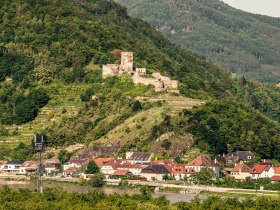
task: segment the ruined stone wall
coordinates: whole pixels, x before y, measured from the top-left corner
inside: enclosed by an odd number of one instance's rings
[[[136,84],[153,85],[155,87],[155,91],[162,91],[164,89],[164,85],[162,81],[160,81],[156,78],[151,78],[141,77],[141,76],[136,74],[136,75],[132,77],[134,83]]]
[[[174,89],[178,88],[178,81],[176,80],[171,80],[169,77],[163,76],[159,73],[154,73],[151,75],[164,83],[164,88],[167,89]]]
[[[102,70],[103,68],[102,74],[103,78],[111,77],[113,76],[117,76],[119,73],[119,65],[115,64],[106,64],[108,65],[103,65],[103,66]]]
[[[177,89],[178,87],[178,81],[176,80],[171,80],[169,77],[163,76],[159,73],[154,73],[152,74],[152,78],[142,77],[146,75],[146,68],[139,68],[133,69],[133,53],[131,52],[121,52],[121,63],[120,65],[114,64],[103,65],[103,78],[105,78],[113,76],[119,76],[125,73],[126,74],[132,77],[134,83],[137,84],[152,85],[155,87],[155,91],[161,91],[171,89]]]
[[[137,74],[142,75],[142,76],[147,74],[146,71],[147,73],[146,68],[136,68],[136,70],[135,70]]]
[[[132,75],[133,71],[133,53],[131,52],[122,52],[121,55],[121,61],[120,68],[121,74],[125,72],[131,75]]]

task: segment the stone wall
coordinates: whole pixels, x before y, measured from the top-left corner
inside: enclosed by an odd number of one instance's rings
[[[121,54],[121,58],[120,71],[122,71],[127,73],[131,75],[132,75],[133,71],[133,53],[131,52],[122,52]]]
[[[126,74],[132,77],[134,83],[137,84],[152,85],[155,87],[155,91],[161,91],[171,89],[177,89],[178,87],[178,81],[176,80],[171,80],[169,77],[163,76],[159,73],[153,73],[150,78],[148,77],[142,77],[146,75],[146,68],[136,68],[134,71],[133,64],[133,53],[131,52],[121,52],[121,63],[120,65],[114,64],[103,65],[103,78],[105,78],[113,76],[119,76],[125,73]]]
[[[105,78],[115,76],[117,76],[119,73],[119,65],[115,64],[106,64],[108,65],[103,65],[103,69],[102,74],[104,79]]]

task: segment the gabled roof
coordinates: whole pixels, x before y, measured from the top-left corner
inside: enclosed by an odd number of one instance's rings
[[[77,171],[77,168],[73,167],[71,167],[66,170],[63,171],[66,173],[73,173]]]
[[[165,165],[170,165],[175,164],[175,161],[173,160],[155,160],[151,162],[151,164],[156,165],[162,164]]]
[[[140,172],[142,173],[157,174],[169,174],[169,172],[164,165],[149,165],[149,166],[145,168]]]
[[[213,166],[217,166],[214,164],[213,163],[210,157],[205,155],[200,155],[189,163],[188,162],[187,166],[206,166],[204,167]]]
[[[0,160],[0,165],[4,165],[9,161],[4,160]]]
[[[253,165],[255,166],[248,172],[251,174],[260,174],[264,171],[267,171],[272,167],[268,165],[255,164],[257,165]]]
[[[132,173],[127,170],[118,170],[114,172],[113,175],[116,176],[128,176],[126,175],[130,174]]]
[[[127,159],[129,160],[133,160],[138,161],[136,160],[141,161],[148,161],[149,159],[153,154],[151,153],[135,152],[133,152],[133,154]]]
[[[36,167],[35,168],[39,165],[39,161],[25,161],[22,165],[22,167],[30,168],[34,167],[32,168]]]
[[[130,162],[126,162],[123,160],[111,160],[111,161],[104,164],[102,165],[105,166],[110,166],[114,169],[124,168],[137,169],[142,169],[147,167],[147,165],[134,164],[128,163]]]
[[[115,159],[111,158],[94,158],[96,159],[92,158],[94,159],[90,159],[90,161],[94,161],[98,166],[102,166],[102,165],[111,161]]]
[[[5,164],[10,165],[21,165],[26,161],[17,161],[11,160],[13,161],[9,161]]]
[[[248,172],[249,173],[251,169],[250,167],[243,163],[239,163],[241,164],[237,164],[231,171],[232,172]]]
[[[279,181],[280,183],[280,176],[272,176],[271,179],[271,181]]]
[[[273,173],[278,174],[280,175],[280,167],[276,167],[278,168],[275,168],[275,172]]]
[[[232,159],[232,157],[237,157],[237,161],[240,160],[244,160],[244,161],[248,160],[248,157],[249,156],[251,156],[251,159],[249,159],[250,161],[252,158],[252,160],[256,158],[255,157],[254,153],[253,153],[250,151],[234,151],[236,152],[231,152],[229,153],[225,156],[227,160],[228,159]]]
[[[194,169],[190,168],[186,168],[184,167],[186,166],[177,164],[173,166],[172,169],[172,174],[193,174],[197,173]]]

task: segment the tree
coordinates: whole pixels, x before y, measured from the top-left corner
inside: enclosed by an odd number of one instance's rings
[[[100,188],[98,187],[103,187],[105,183],[104,180],[105,178],[103,174],[102,173],[98,173],[96,174],[91,178],[89,183],[90,183],[92,187],[96,187]]]
[[[205,185],[212,184],[214,179],[215,179],[215,175],[214,171],[210,168],[202,168],[199,172],[193,175],[192,177],[194,181],[195,182],[199,184]]]
[[[33,100],[36,105],[41,108],[45,106],[47,104],[50,99],[46,91],[42,89],[39,89],[31,91],[29,95],[28,96],[29,99]]]
[[[65,150],[61,150],[58,155],[58,157],[59,161],[63,164],[67,162],[68,160],[69,162],[69,158],[70,159],[72,154],[68,152]]]
[[[25,100],[22,102],[15,106],[17,107],[16,108],[15,113],[16,113],[17,119],[18,124],[22,124],[30,121],[36,118],[38,112],[38,108],[34,102],[30,100]]]
[[[154,192],[154,189],[146,185],[142,185],[144,186],[140,186],[140,191],[143,196],[148,197],[150,198],[152,193]]]
[[[85,172],[87,174],[96,174],[100,172],[100,170],[98,166],[95,162],[96,161],[90,161],[87,166],[87,168]]]
[[[142,106],[140,102],[138,100],[134,102],[132,110],[134,111],[132,112],[136,112],[142,110]]]

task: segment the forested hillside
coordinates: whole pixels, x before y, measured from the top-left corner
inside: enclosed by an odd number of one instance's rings
[[[249,78],[265,82],[280,82],[280,53],[279,49],[280,45],[280,18],[275,18],[247,13],[233,8],[218,0],[178,0],[174,1],[166,0],[115,0],[128,7],[129,14],[145,20],[158,30],[162,32],[164,36],[177,45],[186,49],[194,51],[219,64],[232,72],[240,75],[244,75]]]
[[[278,158],[276,144],[279,140],[280,94],[278,87],[249,81],[244,78],[234,79],[222,68],[191,52],[180,49],[169,43],[160,33],[153,29],[145,22],[128,16],[125,8],[111,1],[101,0],[17,0],[13,1],[3,0],[0,6],[0,111],[0,143],[17,144],[24,140],[29,143],[32,133],[39,132],[45,133],[51,146],[63,146],[78,143],[90,144],[95,142],[114,130],[117,126],[121,127],[132,118],[139,135],[135,140],[140,143],[132,146],[139,150],[149,150],[157,137],[168,131],[174,131],[177,137],[193,134],[199,148],[215,155],[221,151],[221,144],[224,152],[234,148],[246,149],[248,145],[244,144],[236,145],[239,137],[251,135],[252,146],[257,141],[265,147],[269,147],[266,158]],[[206,113],[211,113],[212,105],[208,103],[185,114],[181,113],[171,116],[165,110],[167,106],[164,101],[152,103],[148,101],[139,102],[135,96],[153,97],[157,95],[150,86],[134,85],[130,79],[125,77],[102,79],[101,74],[101,64],[118,62],[119,58],[111,52],[118,49],[125,51],[134,51],[136,66],[147,68],[149,72],[159,71],[164,74],[180,81],[179,89],[181,96],[201,99],[205,101],[215,100],[215,104],[223,108],[225,112],[215,111],[216,123],[227,131],[217,133],[218,137],[213,137],[216,143],[211,143],[212,139],[207,139],[205,129],[211,128],[213,120],[208,120]],[[0,158],[10,158],[23,159],[28,155],[23,152],[21,158],[10,148],[0,151]],[[156,122],[144,118],[134,119],[147,111],[158,117]],[[197,131],[187,121],[192,118],[203,125],[201,130]],[[131,128],[123,127],[120,138],[126,140],[131,133]],[[238,132],[234,138],[224,135],[228,133],[234,133],[241,125],[245,132]],[[178,131],[179,119],[186,124],[185,128]],[[16,148],[21,151],[29,146],[21,145]],[[224,119],[232,118],[231,122],[224,125]],[[196,112],[203,112],[198,120]],[[225,99],[231,106],[224,106]],[[260,131],[267,130],[265,137]],[[153,124],[145,125],[145,120]],[[239,118],[244,119],[240,126]],[[116,141],[113,135],[111,142]],[[254,127],[257,118],[258,124]],[[252,149],[259,153],[257,148]],[[215,124],[214,129],[219,130]]]

